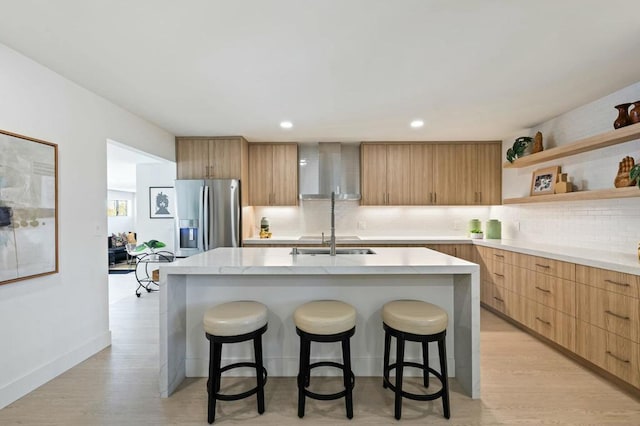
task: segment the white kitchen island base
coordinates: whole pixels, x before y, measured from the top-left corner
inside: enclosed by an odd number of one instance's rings
[[[290,256],[290,249],[262,248],[239,249],[220,248],[166,265],[161,265],[160,306],[160,392],[163,397],[169,396],[186,377],[206,377],[208,372],[208,345],[202,325],[203,311],[216,304],[236,300],[254,300],[264,303],[269,309],[268,330],[263,337],[264,361],[270,376],[296,376],[298,368],[299,341],[292,318],[295,307],[311,300],[336,299],[352,304],[357,310],[356,333],[351,342],[352,366],[356,376],[382,376],[382,364],[384,336],[380,311],[385,302],[397,299],[417,299],[437,304],[449,313],[447,343],[449,374],[454,376],[466,393],[473,398],[480,397],[479,365],[479,270],[477,265],[423,248],[375,248],[375,255],[313,256],[304,255]],[[238,344],[224,348],[222,364],[253,359],[252,345]],[[312,345],[312,358],[340,360],[340,345]],[[407,346],[406,358],[421,361],[420,345]],[[335,374],[329,369],[319,369],[318,374]],[[429,365],[439,365],[435,355]]]

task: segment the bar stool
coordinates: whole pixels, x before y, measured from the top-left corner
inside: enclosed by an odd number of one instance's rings
[[[215,417],[216,401],[236,401],[257,394],[258,413],[262,414],[265,410],[264,403],[264,386],[267,380],[267,372],[263,365],[262,354],[262,335],[267,331],[267,309],[265,305],[252,301],[235,301],[214,306],[205,312],[203,322],[206,336],[210,343],[209,379],[207,383],[208,401],[208,422],[213,424]],[[256,369],[257,386],[245,392],[236,394],[220,394],[221,373],[239,367],[250,367]],[[221,360],[222,344],[227,343],[236,343],[253,340],[255,362],[243,362],[235,363],[221,367]]]
[[[398,300],[386,303],[382,309],[383,327],[385,331],[385,344],[383,378],[383,387],[391,389],[395,394],[395,418],[400,421],[402,405],[402,397],[420,401],[429,401],[442,397],[443,409],[445,418],[450,419],[450,409],[445,336],[448,319],[447,312],[434,304],[415,300]],[[441,390],[431,394],[416,394],[403,391],[403,371],[405,366],[423,369],[423,383],[425,387],[429,388],[429,372],[441,381]],[[405,341],[421,342],[423,355],[423,364],[404,361]],[[428,362],[428,342],[437,341],[438,346],[440,366],[440,373],[429,367]],[[389,357],[391,336],[395,336],[397,345],[396,360],[394,364],[389,365]],[[392,369],[396,370],[395,386],[389,381],[389,374]]]
[[[305,409],[305,398],[309,397],[318,400],[333,400],[345,397],[346,415],[350,420],[353,416],[353,404],[352,391],[356,380],[351,368],[350,351],[350,339],[355,332],[356,311],[354,307],[344,302],[329,300],[309,302],[298,307],[294,313],[294,321],[297,333],[300,337],[300,360],[299,373],[297,377],[298,393],[298,417],[303,418]],[[312,369],[321,366],[328,366],[342,369],[344,390],[331,394],[318,394],[306,389],[310,383],[310,373]],[[341,342],[343,362],[342,364],[328,361],[310,363],[310,352],[311,342]]]

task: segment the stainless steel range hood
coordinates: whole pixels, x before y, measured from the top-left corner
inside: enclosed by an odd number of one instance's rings
[[[298,148],[299,154],[299,186],[300,192],[299,196],[300,200],[329,199],[332,191],[336,193],[336,200],[360,200],[360,143],[319,142],[311,144],[299,144]]]

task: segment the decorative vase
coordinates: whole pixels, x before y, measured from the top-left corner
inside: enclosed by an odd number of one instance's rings
[[[626,103],[615,106],[618,111],[618,116],[613,124],[615,130],[625,126],[631,124],[630,117],[628,111],[629,106],[633,104],[630,103]],[[640,110],[636,112],[640,115]],[[639,119],[640,122],[640,116]]]
[[[636,101],[632,104],[633,108],[629,111],[629,123],[627,124],[634,124],[640,122],[640,101]]]

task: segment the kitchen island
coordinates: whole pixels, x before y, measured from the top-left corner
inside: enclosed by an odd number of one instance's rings
[[[301,254],[293,255],[290,248],[219,248],[160,266],[160,391],[162,397],[169,397],[186,377],[206,377],[208,372],[208,343],[201,323],[205,310],[216,304],[234,300],[254,300],[264,303],[269,309],[268,330],[263,337],[264,361],[270,376],[293,376],[297,375],[299,343],[292,317],[295,307],[310,300],[335,299],[352,304],[357,310],[356,333],[352,340],[352,365],[356,376],[381,376],[384,336],[380,313],[383,304],[394,299],[418,299],[437,304],[449,313],[447,336],[449,374],[457,379],[465,393],[474,398],[480,397],[479,352],[480,305],[478,265],[424,248],[374,248],[375,254],[345,254],[334,256]],[[224,348],[223,363],[252,359],[252,346],[239,344]],[[312,357],[339,359],[340,346],[322,345],[312,347]],[[421,357],[420,347],[407,347],[405,358],[419,361]],[[438,365],[435,356],[429,364]]]

